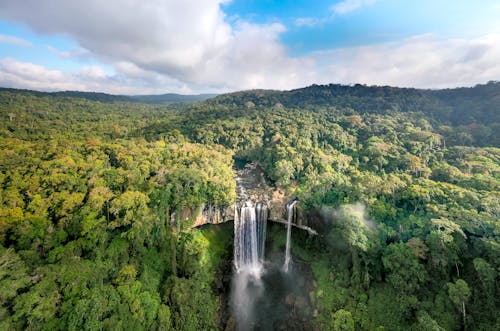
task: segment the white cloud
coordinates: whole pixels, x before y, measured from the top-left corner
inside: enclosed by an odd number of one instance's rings
[[[190,0],[181,1],[173,0],[152,0],[146,4],[140,0],[123,1],[119,0],[103,1],[99,0],[77,1],[55,0],[49,3],[36,0],[27,0],[22,3],[16,0],[8,0],[0,2],[0,17],[19,21],[30,25],[35,31],[45,34],[64,34],[76,40],[82,48],[90,51],[97,57],[110,62],[123,61],[131,62],[142,68],[174,76],[181,76],[195,68],[204,64],[206,60],[218,55],[218,51],[233,38],[231,28],[224,20],[224,15],[219,6],[223,0],[206,0],[202,1]]]
[[[0,43],[6,43],[19,46],[23,46],[27,47],[32,46],[32,43],[27,40],[16,37],[15,36],[0,34]]]
[[[287,57],[286,50],[276,39],[283,27],[279,25],[260,27],[241,23],[238,28],[238,37],[220,53],[220,57],[190,73],[193,84],[156,71],[144,69],[131,62],[124,61],[111,63],[116,73],[110,73],[98,66],[90,66],[71,72],[52,70],[36,64],[23,62],[12,59],[0,59],[0,86],[46,90],[67,90],[100,91],[119,94],[163,93],[168,91],[180,93],[221,92],[237,89],[258,88],[290,89],[317,83],[329,83],[383,85],[429,88],[441,88],[472,85],[500,79],[500,34],[490,34],[478,38],[445,40],[429,35],[416,36],[402,41],[376,45],[344,48],[313,53],[306,57],[296,58]],[[270,40],[261,40],[261,29],[274,30],[274,34],[266,34]]]
[[[285,30],[284,26],[277,24],[259,26],[240,21],[236,26],[232,40],[219,53],[217,57],[210,60],[201,69],[192,72],[193,80],[202,84],[211,84],[228,89],[241,88],[245,89],[256,88],[265,88],[286,89],[298,86],[303,78],[312,67],[313,63],[309,58],[291,58],[287,56],[286,49],[279,41],[279,34]]]
[[[334,21],[338,15],[342,15],[358,10],[362,8],[373,4],[379,0],[345,0],[337,3],[329,7],[329,12],[326,13],[326,16],[320,17],[299,17],[294,20],[294,25],[298,27],[309,27],[311,28],[321,26],[327,23]]]
[[[80,84],[75,84],[69,81],[63,72],[56,70],[50,70],[42,66],[31,63],[18,61],[14,59],[6,58],[0,60],[0,86],[6,86],[20,88],[52,90],[57,89],[66,89],[67,86],[71,89],[77,89],[84,88],[84,86]]]
[[[295,18],[294,25],[298,27],[316,27],[321,25],[327,22],[328,18],[307,17],[301,17],[296,19]]]
[[[348,48],[319,52],[312,55],[322,73],[318,75],[318,82],[327,83],[332,81],[349,84],[357,83],[427,88],[441,88],[461,86],[469,86],[493,80],[497,80],[500,76],[500,34],[490,34],[478,38],[470,39],[440,39],[431,35],[416,36],[399,42],[387,43],[377,45]]]
[[[431,35],[418,36],[397,42],[322,51],[298,57],[291,57],[279,38],[287,29],[281,24],[254,24],[236,19],[230,24],[219,6],[224,0],[183,1],[165,0],[139,1],[100,0],[76,1],[53,0],[49,4],[36,0],[14,1],[0,1],[0,17],[25,23],[41,34],[63,34],[78,42],[78,47],[69,51],[51,50],[62,57],[81,60],[92,58],[112,68],[114,73],[92,66],[71,72],[52,70],[36,64],[9,59],[0,59],[0,85],[44,90],[71,89],[116,93],[215,92],[255,88],[292,89],[314,83],[357,83],[421,87],[451,87],[459,85],[472,85],[500,78],[500,35],[493,34],[473,39],[440,39]],[[332,7],[332,11],[340,15],[375,2],[375,0],[346,0]],[[315,19],[302,19],[299,24],[316,24]]]
[[[378,0],[344,0],[331,6],[330,9],[336,14],[341,15],[349,13],[359,9],[362,7],[370,5],[376,2]]]
[[[157,94],[165,92],[165,87],[174,92],[183,93],[194,93],[184,85],[180,83],[159,75],[148,80],[143,77],[139,78],[132,78],[119,72],[115,74],[107,74],[105,70],[99,66],[87,66],[75,71],[69,72],[57,70],[49,69],[43,66],[27,62],[24,62],[9,58],[0,58],[0,86],[47,91],[72,90],[105,92],[117,94],[141,94],[146,93]]]
[[[47,49],[54,54],[64,59],[72,59],[87,60],[92,57],[92,53],[86,49],[85,49],[81,47],[77,47],[67,51],[64,51],[50,45],[46,45]]]
[[[36,31],[43,34],[64,34],[77,41],[81,50],[86,50],[100,61],[110,65],[121,64],[121,70],[134,68],[135,75],[143,74],[146,81],[161,79],[176,81],[197,88],[228,90],[263,87],[288,88],[296,84],[300,72],[309,60],[288,58],[285,47],[279,42],[279,35],[286,29],[280,24],[255,25],[239,20],[232,26],[226,22],[226,18],[220,6],[225,0],[184,0],[156,0],[145,3],[140,0],[112,0],[104,1],[98,0],[78,1],[52,0],[49,6],[46,2],[35,0],[26,0],[21,4],[16,0],[0,1],[0,17],[27,23]],[[63,57],[70,57],[76,54],[51,49]]]

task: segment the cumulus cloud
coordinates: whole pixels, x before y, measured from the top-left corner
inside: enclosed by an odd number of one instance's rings
[[[500,35],[493,34],[473,39],[440,39],[431,35],[418,36],[396,42],[365,46],[340,48],[307,54],[300,57],[291,57],[280,38],[287,28],[280,23],[255,24],[233,18],[230,25],[221,7],[225,0],[153,0],[146,3],[139,0],[100,0],[76,1],[54,0],[48,1],[28,0],[23,1],[5,0],[0,2],[0,18],[27,24],[37,33],[51,35],[63,35],[77,42],[78,46],[71,51],[51,50],[62,58],[83,61],[92,59],[114,69],[112,74],[89,66],[79,71],[63,72],[11,59],[1,59],[0,85],[44,89],[72,89],[105,91],[113,93],[216,92],[256,88],[290,89],[317,83],[358,83],[432,88],[474,84],[498,79],[500,75]],[[375,2],[375,0],[345,0],[331,7],[332,15],[341,15]],[[313,26],[322,20],[301,19],[295,24]]]
[[[89,66],[74,72],[51,70],[42,66],[10,59],[0,59],[0,85],[44,90],[69,89],[103,91],[122,94],[161,93],[168,91],[181,93],[218,92],[234,89],[261,88],[290,89],[317,83],[330,83],[384,85],[429,88],[441,88],[472,85],[498,79],[500,75],[500,34],[491,34],[476,38],[444,40],[431,35],[417,36],[396,42],[315,52],[306,57],[294,58],[287,56],[285,47],[279,43],[278,38],[284,26],[258,26],[241,23],[233,41],[220,51],[218,57],[209,60],[203,65],[184,72],[188,80],[144,68],[133,62],[121,61],[109,62],[116,73],[108,74],[102,68]],[[265,36],[267,40],[262,38],[262,30],[266,30]]]
[[[62,72],[57,70],[50,70],[42,66],[31,63],[23,62],[12,59],[7,58],[3,59],[0,59],[0,85],[21,88],[40,89],[64,89],[67,85],[69,88],[76,89],[83,88],[83,86],[79,84],[74,84],[65,79],[66,75]]]
[[[460,86],[469,86],[491,80],[497,80],[500,75],[500,34],[490,34],[481,37],[469,39],[441,39],[431,35],[416,36],[399,42],[387,43],[376,45],[345,48],[314,53],[313,57],[321,69],[328,77],[318,77],[319,81],[326,83],[332,80],[346,84],[357,83],[428,88],[440,88]]]
[[[378,0],[345,0],[335,4],[330,7],[330,10],[334,13],[339,15],[343,15],[354,11],[359,9],[365,6],[370,5],[376,2]]]
[[[286,49],[279,41],[279,34],[286,29],[281,24],[261,25],[255,25],[240,21],[234,29],[234,37],[219,53],[217,57],[209,60],[204,67],[192,72],[195,81],[204,84],[214,84],[218,86],[224,86],[229,89],[239,86],[241,88],[268,88],[283,89],[292,88],[303,84],[314,64],[313,60],[306,58],[291,58],[287,56]]]
[[[147,93],[156,94],[165,92],[164,87],[168,86],[171,91],[181,93],[192,93],[193,91],[180,82],[161,76],[156,76],[152,75],[146,78],[142,77],[138,78],[131,77],[120,72],[108,74],[105,69],[99,66],[86,66],[78,70],[72,71],[63,71],[50,69],[43,66],[10,58],[0,58],[0,86],[6,86],[16,88],[49,91],[71,90],[88,91],[102,91],[117,94],[140,94]]]
[[[224,22],[224,15],[218,6],[224,1],[218,0],[197,1],[193,0],[180,1],[170,0],[163,1],[157,0],[146,3],[139,0],[123,1],[115,0],[103,1],[99,0],[77,1],[54,0],[49,2],[34,0],[28,0],[21,2],[14,0],[0,2],[0,16],[28,24],[38,32],[48,34],[65,34],[77,40],[82,47],[96,54],[113,59],[128,60],[146,67],[152,67],[157,70],[166,71],[179,70],[197,65],[206,57],[213,53],[231,37],[231,27]]]
[[[32,43],[27,40],[16,37],[15,36],[0,34],[0,43],[6,43],[19,46],[23,46],[27,47],[32,46]]]
[[[79,1],[54,0],[49,3],[35,0],[18,1],[7,0],[0,3],[0,17],[28,24],[36,31],[43,34],[64,34],[76,40],[82,50],[87,50],[95,57],[108,64],[119,64],[119,70],[129,71],[133,69],[135,75],[144,74],[144,79],[150,80],[153,73],[164,78],[180,81],[195,87],[201,86],[221,90],[231,90],[245,88],[290,88],[296,86],[306,73],[302,71],[311,63],[308,59],[293,59],[288,57],[285,48],[279,41],[279,36],[286,28],[280,24],[257,25],[238,20],[233,26],[227,23],[220,6],[225,0],[184,1],[168,0],[144,2],[139,0],[122,1],[116,0],[103,1],[99,0]],[[74,55],[59,51],[61,56],[68,57]]]

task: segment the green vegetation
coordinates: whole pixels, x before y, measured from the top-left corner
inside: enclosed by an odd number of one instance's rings
[[[2,134],[0,138],[0,239],[1,243],[0,274],[1,297],[0,330],[40,329],[83,330],[122,329],[195,330],[216,329],[220,300],[211,287],[221,262],[220,236],[210,240],[200,232],[189,230],[189,222],[179,217],[195,209],[206,200],[221,206],[229,204],[235,199],[235,186],[232,175],[232,154],[227,149],[190,143],[174,132],[166,138],[148,142],[143,139],[127,137],[128,133],[144,124],[153,122],[166,113],[173,114],[174,110],[135,104],[104,104],[86,100],[48,96],[37,97],[28,93],[3,92],[0,97],[2,108]]]
[[[233,158],[258,161],[276,185],[299,198],[312,226],[321,232],[316,238],[301,238],[306,234],[294,233],[292,253],[311,264],[317,287],[310,295],[315,307],[313,325],[321,330],[500,330],[498,312],[500,305],[500,148],[499,132],[500,84],[494,82],[474,88],[436,91],[360,86],[316,86],[288,92],[262,91],[238,92],[191,105],[153,105],[115,99],[102,102],[80,97],[4,90],[0,94],[0,329],[91,330],[111,329],[206,330],[221,328],[220,314],[223,304],[215,284],[221,276],[221,265],[231,256],[228,232],[189,229],[198,208],[204,202],[223,207],[234,202]]]

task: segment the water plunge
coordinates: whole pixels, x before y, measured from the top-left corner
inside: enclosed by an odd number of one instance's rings
[[[266,225],[268,237],[264,264],[258,258],[256,264],[239,264],[240,268],[236,269],[237,261],[234,265],[231,287],[230,306],[231,316],[228,320],[226,330],[237,331],[255,331],[292,330],[311,331],[312,327],[310,323],[312,316],[311,303],[309,299],[309,293],[314,290],[312,274],[308,265],[299,261],[295,262],[288,272],[283,271],[283,246],[278,244],[277,238],[285,235],[283,225],[271,222]],[[298,237],[303,236],[306,234],[299,234]]]
[[[267,223],[268,215],[268,205],[258,201],[271,201],[271,194],[262,171],[256,163],[250,163],[237,171],[237,192],[240,202],[235,205],[234,228],[234,248],[233,273],[231,283],[230,305],[231,315],[227,322],[227,330],[251,331],[278,330],[309,330],[310,310],[309,293],[312,289],[312,283],[309,268],[303,264],[297,264],[290,268],[291,262],[290,254],[291,232],[295,202],[291,202],[287,207],[288,217],[287,238],[285,264],[283,264],[283,248],[276,245],[270,245],[266,257],[266,236],[269,228],[271,237],[283,236],[283,229],[281,224]],[[275,240],[269,240],[267,244],[273,244]]]
[[[264,259],[265,251],[265,246],[267,218],[267,205],[258,202],[255,207],[251,201],[247,201],[240,208],[237,203],[235,207],[234,234],[234,264],[237,273],[243,270],[253,270],[256,275],[261,271]]]
[[[234,261],[235,273],[233,277],[232,284],[231,304],[238,326],[238,330],[249,330],[253,328],[254,314],[254,308],[257,301],[263,292],[263,286],[261,278],[265,253],[265,247],[267,219],[267,205],[260,203],[254,205],[251,201],[247,201],[241,207],[237,204],[235,208],[234,231]]]
[[[285,257],[285,261],[283,265],[283,270],[288,273],[291,258],[290,256],[291,234],[291,226],[293,219],[294,211],[294,207],[297,202],[296,200],[295,200],[288,204],[287,205],[287,235],[286,242]]]

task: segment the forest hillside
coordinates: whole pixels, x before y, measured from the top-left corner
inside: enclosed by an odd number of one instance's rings
[[[315,286],[308,295],[312,305],[307,321],[310,330],[500,330],[500,83],[492,82],[474,87],[443,90],[425,90],[359,85],[317,85],[290,91],[253,90],[220,95],[204,101],[172,104],[128,97],[81,93],[47,93],[1,88],[0,94],[0,330],[211,330],[227,328],[227,292],[222,281],[232,266],[232,227],[192,229],[193,217],[182,217],[184,210],[194,211],[205,203],[224,208],[236,201],[235,162],[257,162],[263,168],[273,186],[298,199],[303,212],[317,225],[318,237],[295,233],[291,255],[310,266]]]

